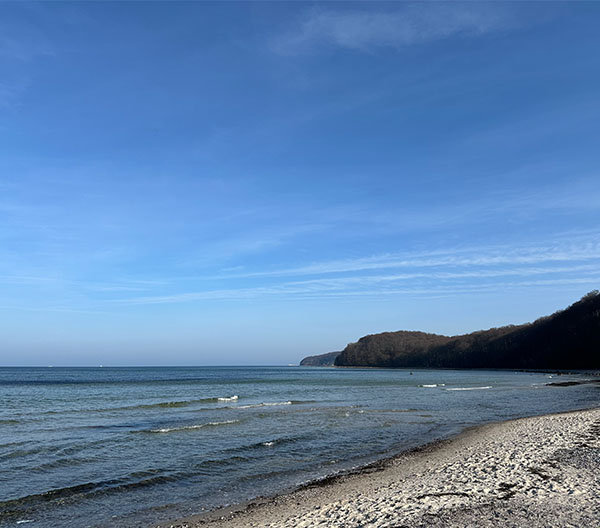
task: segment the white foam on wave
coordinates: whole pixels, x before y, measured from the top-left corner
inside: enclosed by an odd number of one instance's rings
[[[273,446],[275,443],[275,441],[270,441],[266,442],[262,442],[264,443],[261,445],[268,446]]]
[[[282,402],[264,402],[256,404],[252,404],[244,405],[236,407],[236,408],[241,409],[253,408],[269,406],[271,406],[292,405],[292,401],[286,401]]]
[[[219,401],[237,401],[239,397],[237,396],[239,395],[234,395],[230,397],[220,397],[216,399]]]
[[[167,428],[163,428],[150,430],[151,433],[168,433],[173,432],[190,430],[199,429],[203,428],[208,427],[238,423],[240,420],[226,420],[228,421],[216,422],[211,422],[205,423],[186,426]]]
[[[449,388],[445,390],[452,391],[461,391],[480,390],[491,389],[494,387],[490,386],[482,386],[480,387],[470,387],[450,388]]]
[[[419,387],[428,388],[443,387],[446,385],[443,383],[439,384],[427,384],[419,385]]]

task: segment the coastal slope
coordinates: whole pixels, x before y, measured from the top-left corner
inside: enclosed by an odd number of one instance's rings
[[[594,290],[566,309],[523,325],[511,325],[452,337],[420,332],[388,332],[361,337],[358,342],[349,344],[334,361],[336,366],[400,367],[409,368],[489,368],[512,369],[587,369],[596,370],[600,368],[600,293]]]

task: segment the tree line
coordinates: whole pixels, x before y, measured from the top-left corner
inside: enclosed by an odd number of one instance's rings
[[[358,342],[349,344],[335,359],[335,366],[356,366],[404,368],[493,368],[526,369],[600,369],[600,292],[594,290],[566,309],[523,325],[512,325],[455,336],[446,336],[421,332],[408,331],[386,332],[362,337]]]

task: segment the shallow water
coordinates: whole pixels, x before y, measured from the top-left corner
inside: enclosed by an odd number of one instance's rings
[[[0,526],[142,526],[262,495],[275,493],[321,476],[352,467],[458,432],[466,426],[509,418],[597,406],[600,401],[600,389],[594,384],[559,387],[545,386],[551,380],[547,374],[488,371],[338,369],[289,367],[193,367],[185,368],[2,368],[0,374]],[[560,381],[579,377],[564,375]]]

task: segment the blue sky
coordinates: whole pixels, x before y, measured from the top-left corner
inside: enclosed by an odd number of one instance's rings
[[[0,5],[0,365],[288,364],[308,355],[337,350],[366,333],[410,328],[449,334],[532,320],[566,306],[600,284],[600,186],[598,139],[600,135],[600,5],[596,3],[349,3],[5,2]]]

